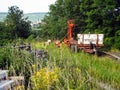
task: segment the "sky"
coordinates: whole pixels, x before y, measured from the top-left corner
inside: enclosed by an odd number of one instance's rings
[[[49,6],[50,4],[54,4],[56,0],[0,0],[0,12],[8,12],[8,7],[13,6],[15,5],[19,7],[20,10],[23,10],[24,13],[28,13],[39,12],[48,12],[49,10]]]

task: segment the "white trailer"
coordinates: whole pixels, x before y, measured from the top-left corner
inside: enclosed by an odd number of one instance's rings
[[[91,43],[97,45],[98,44],[99,45],[103,45],[104,34],[77,34],[78,42],[78,44],[86,44],[86,45]]]

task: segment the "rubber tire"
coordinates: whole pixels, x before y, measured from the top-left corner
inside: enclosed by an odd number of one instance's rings
[[[79,52],[78,51],[77,45],[74,46],[75,50],[75,53]]]
[[[73,45],[70,45],[71,52],[76,52],[74,53],[78,52],[78,50],[77,45],[71,44]]]

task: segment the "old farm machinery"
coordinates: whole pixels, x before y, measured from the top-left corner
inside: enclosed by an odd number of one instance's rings
[[[68,28],[66,37],[64,39],[64,43],[68,45],[70,47],[71,51],[77,52],[78,50],[82,50],[88,53],[92,53],[90,54],[95,53],[99,50],[98,49],[105,45],[103,44],[104,34],[77,34],[77,37],[74,37],[75,35],[74,36],[75,32],[75,27],[74,20],[69,20],[68,23]]]

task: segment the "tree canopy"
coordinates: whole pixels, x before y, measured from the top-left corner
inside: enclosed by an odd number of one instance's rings
[[[13,6],[9,7],[9,9],[8,14],[5,21],[5,22],[9,28],[10,27],[12,26],[12,36],[22,37],[23,38],[27,38],[29,36],[31,27],[30,25],[30,21],[28,20],[26,19],[28,18],[24,18],[24,16],[23,11],[19,9],[20,8],[16,6]]]
[[[27,38],[30,34],[31,27],[29,19],[28,21],[26,17],[25,19],[24,16],[23,11],[18,8],[20,7],[15,6],[11,6],[10,8],[9,6],[9,10],[8,13],[4,22],[0,22],[0,33],[1,33],[0,35],[1,41],[0,40],[0,45],[4,45],[4,43],[7,43],[5,42],[10,41],[20,37],[21,38]]]
[[[42,30],[41,31],[41,37],[45,37],[60,38],[60,39],[64,37],[66,35],[67,29],[67,20],[72,19],[76,20],[75,21],[77,34],[78,33],[89,33],[87,32],[94,33],[103,33],[105,36],[104,43],[105,41],[105,46],[110,47],[110,48],[113,47],[119,49],[120,49],[120,4],[119,0],[57,0],[55,3],[55,4],[50,5],[50,11],[46,17],[45,17],[43,21],[46,23],[41,26]]]

